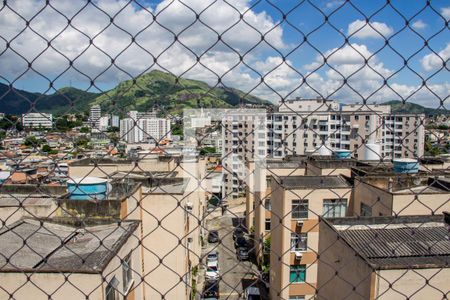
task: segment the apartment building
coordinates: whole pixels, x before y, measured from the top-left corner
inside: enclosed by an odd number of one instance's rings
[[[246,196],[246,202],[245,225],[248,230],[253,232],[257,242],[254,246],[254,252],[259,262],[261,262],[263,251],[262,246],[265,240],[270,236],[271,224],[271,197],[272,193],[271,186],[272,177],[289,176],[304,176],[306,171],[306,166],[304,161],[305,157],[293,157],[288,160],[274,159],[268,159],[262,164],[255,166],[255,161],[247,161],[247,168],[249,172]]]
[[[266,116],[265,111],[259,110],[244,110],[240,111],[232,111],[223,118],[222,123],[222,136],[223,140],[222,149],[222,162],[224,178],[224,187],[222,191],[222,199],[245,197],[246,184],[249,173],[246,166],[246,161],[253,160],[264,160],[267,154],[266,137]]]
[[[356,177],[354,183],[354,202],[351,206],[351,213],[360,216],[380,216],[403,215],[427,215],[440,214],[446,211],[450,211],[450,186],[446,183],[450,182],[449,177],[438,176],[434,176],[430,174],[415,174],[414,176],[402,174],[393,174],[389,174]]]
[[[140,236],[143,249],[143,279],[145,283],[144,294],[147,299],[160,298],[162,293],[168,299],[189,299],[193,280],[192,269],[200,263],[199,258],[201,254],[201,226],[197,223],[202,217],[204,209],[204,203],[200,193],[190,191],[189,186],[191,179],[180,177],[173,177],[167,173],[160,176],[145,172],[120,172],[113,175],[115,179],[124,178],[128,181],[142,183],[142,195],[138,202],[130,204],[123,209],[126,220],[138,218],[142,223]]]
[[[100,124],[99,123],[101,116],[101,109],[100,105],[93,105],[90,109],[89,119],[88,121],[90,126],[91,126],[94,128],[98,129]]]
[[[424,115],[410,114],[404,114],[402,115],[396,114],[383,116],[383,153],[385,157],[390,159],[405,158],[422,157],[424,154],[425,131],[424,127],[425,117]]]
[[[31,299],[42,300],[50,298],[64,300],[93,299],[97,300],[126,298],[131,300],[143,299],[143,284],[142,279],[140,234],[138,221],[125,221],[118,223],[102,223],[98,225],[92,225],[72,226],[69,219],[62,222],[26,219],[21,219],[7,227],[0,228],[0,295],[0,299]]]
[[[45,128],[52,128],[53,124],[53,115],[48,113],[25,113],[27,114],[22,114],[22,123],[23,127],[30,128],[36,128],[40,127]]]
[[[391,115],[391,106],[374,104],[362,105],[358,104],[342,105],[333,100],[315,99],[302,99],[298,98],[294,100],[288,100],[281,104],[278,111],[268,116],[268,155],[274,157],[283,157],[287,155],[299,155],[310,154],[331,155],[334,150],[350,150],[354,158],[365,160],[374,160],[410,157],[422,157],[424,152],[424,136],[423,115]]]
[[[120,120],[120,138],[128,143],[157,143],[164,139],[171,139],[171,124],[169,119],[157,118],[155,112],[147,112],[129,111],[129,117],[124,119]]]
[[[291,176],[287,177],[272,177],[271,218],[270,281],[270,295],[272,299],[308,299],[314,297],[317,287],[318,258],[317,254],[319,249],[319,220],[320,216],[331,217],[342,217],[346,216],[352,189],[351,185],[342,176]]]
[[[450,272],[450,242],[448,229],[450,225],[442,215],[414,216],[404,216],[322,219],[319,224],[320,230],[319,247],[318,278],[316,299],[362,299],[387,299],[391,300],[404,299],[444,299],[448,296]]]

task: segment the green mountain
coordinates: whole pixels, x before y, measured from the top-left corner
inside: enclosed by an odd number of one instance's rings
[[[104,108],[111,111],[115,110],[119,112],[125,110],[129,110],[148,111],[157,108],[166,113],[182,113],[183,109],[188,108],[224,108],[236,106],[240,103],[251,104],[257,104],[272,105],[268,102],[247,94],[239,90],[230,88],[211,87],[204,82],[176,77],[170,74],[155,70],[134,79],[122,82],[118,86],[95,99],[94,103],[99,104]]]
[[[231,88],[211,87],[204,82],[176,77],[170,74],[155,70],[138,77],[133,80],[126,80],[113,89],[102,94],[90,93],[74,88],[63,88],[50,95],[28,92],[16,89],[10,90],[8,86],[0,83],[0,112],[11,114],[21,114],[29,111],[31,107],[30,103],[35,102],[36,111],[52,113],[58,115],[73,112],[87,112],[92,105],[100,104],[103,110],[113,113],[122,114],[126,111],[133,110],[147,111],[157,108],[164,113],[180,113],[186,108],[224,108],[236,106],[240,103],[272,105],[269,102],[247,94],[239,90]]]
[[[86,111],[91,103],[99,94],[84,91],[74,88],[64,88],[57,91],[53,94],[49,95],[37,93],[31,93],[26,91],[15,89],[10,89],[9,86],[0,83],[0,112],[17,115],[31,111],[46,112],[57,114],[71,113]],[[32,108],[34,102],[34,111]]]
[[[403,102],[397,100],[394,100],[383,103],[384,104],[392,105],[391,106],[392,112],[395,113],[419,114],[424,114],[427,116],[431,115],[450,114],[450,111],[446,109],[435,109],[426,107],[413,103],[408,103],[403,104]]]

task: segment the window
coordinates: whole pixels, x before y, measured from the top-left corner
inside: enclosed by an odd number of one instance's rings
[[[129,289],[132,279],[132,274],[131,255],[132,253],[130,252],[122,261],[123,280],[123,284],[124,294]]]
[[[291,265],[290,268],[290,283],[301,282],[305,282],[306,276],[306,266],[304,265]]]
[[[364,203],[361,203],[360,214],[362,216],[372,216],[372,207]]]
[[[107,300],[118,300],[118,294],[116,290],[116,286],[117,287],[119,283],[117,279],[114,277],[113,277],[106,287],[105,291],[106,299]]]
[[[339,217],[344,217],[346,216],[347,206],[347,199],[325,199],[323,203],[323,216],[326,217],[332,218]]]
[[[272,207],[271,206],[271,201],[270,199],[266,199],[264,202],[264,206],[267,211],[271,211]],[[270,185],[270,180],[269,183],[268,185]]]
[[[298,295],[294,295],[296,296],[289,296],[289,298],[287,299],[292,300],[305,300],[305,296],[301,295],[302,296]]]
[[[304,219],[308,218],[308,200],[292,200],[292,219]]]
[[[265,221],[265,229],[266,231],[270,231],[271,225],[271,220],[270,218],[266,218]]]
[[[291,233],[291,251],[306,251],[307,249],[307,233]]]

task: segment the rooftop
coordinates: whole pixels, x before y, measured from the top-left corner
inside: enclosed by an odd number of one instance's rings
[[[279,183],[282,186],[286,189],[302,189],[306,188],[310,189],[333,188],[350,188],[351,186],[344,177],[340,176],[289,176],[287,177],[279,177],[279,179],[276,179]]]
[[[450,267],[450,246],[449,231],[442,215],[436,215],[432,216],[400,216],[357,218],[346,218],[326,219],[346,242],[359,254],[369,262],[374,267],[378,269],[420,268],[443,267]]]
[[[59,272],[82,273],[101,273],[112,258],[133,233],[138,225],[139,221],[123,221],[119,223],[112,223],[105,225],[90,226],[81,228],[53,223],[46,221],[23,219],[0,229],[0,272],[21,272],[25,271],[36,272]]]

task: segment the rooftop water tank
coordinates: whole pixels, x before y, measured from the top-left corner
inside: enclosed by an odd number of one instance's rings
[[[335,150],[334,153],[335,158],[340,159],[350,159],[351,157],[352,152],[349,150]]]
[[[377,161],[382,160],[381,151],[381,144],[369,143],[364,145],[364,160],[373,161]]]
[[[419,169],[419,164],[417,160],[415,159],[401,158],[403,159],[395,159],[393,160],[394,172],[399,173],[407,174],[411,174],[418,173]]]
[[[69,198],[73,200],[101,200],[105,199],[108,192],[109,192],[110,188],[106,179],[99,178],[95,177],[85,177],[81,178],[72,178],[67,181],[67,186],[69,194],[70,194]]]
[[[332,153],[330,147],[327,147],[327,145],[321,145],[318,149],[316,153],[321,156],[330,156]]]

